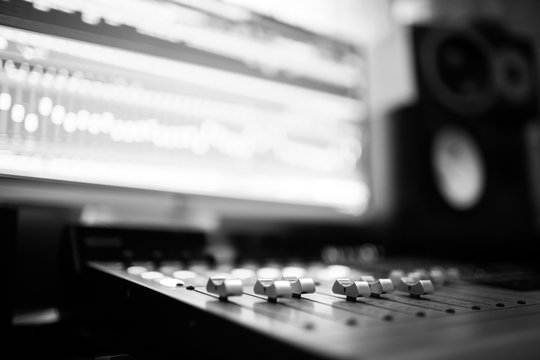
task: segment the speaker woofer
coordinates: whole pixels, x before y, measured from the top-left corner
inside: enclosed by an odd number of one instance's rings
[[[427,32],[422,38],[419,45],[420,53],[420,66],[419,70],[423,73],[422,77],[425,81],[427,86],[436,100],[448,109],[461,115],[475,115],[484,112],[492,106],[496,99],[495,66],[492,52],[489,45],[481,35],[472,30],[455,31],[449,30]]]

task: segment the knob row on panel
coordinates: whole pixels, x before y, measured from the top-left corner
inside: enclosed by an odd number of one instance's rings
[[[436,289],[445,286],[446,284],[459,282],[461,276],[458,268],[451,268],[445,269],[438,267],[434,267],[428,270],[420,268],[407,273],[405,271],[397,269],[390,272],[389,277],[396,286],[401,283],[403,278],[407,278],[409,282],[413,282],[421,280],[430,280]]]
[[[269,301],[274,302],[281,297],[295,297],[299,298],[303,294],[314,293],[316,289],[315,283],[312,278],[306,278],[286,277],[280,280],[266,279],[258,279],[253,288],[254,293],[260,295],[267,297]],[[364,280],[353,281],[349,279],[337,279],[332,286],[333,293],[340,295],[345,295],[347,300],[354,301],[357,297],[366,296],[372,296],[376,297],[394,291],[394,285],[390,279],[380,279],[376,280],[371,277],[363,277]],[[223,300],[230,296],[238,296],[242,294],[242,284],[241,280],[222,277],[210,277],[206,288],[208,292],[216,294]],[[408,278],[403,278],[396,288],[396,290],[405,292],[414,297],[430,294],[434,292],[434,288],[431,280],[424,280],[412,281]]]
[[[341,295],[345,295],[347,300],[355,302],[357,297],[366,296],[379,297],[380,295],[394,291],[394,282],[390,279],[380,279],[376,280],[370,276],[364,276],[361,280],[355,281],[348,279],[337,279],[332,286],[333,293]],[[434,292],[434,287],[431,280],[419,280],[403,277],[400,280],[395,287],[396,290],[408,293],[411,297],[421,297],[419,296],[430,294]]]
[[[347,278],[336,279],[332,287],[333,294],[345,295],[347,300],[354,301],[357,297],[366,296],[378,297],[383,294],[389,293],[395,290],[405,292],[414,297],[434,293],[434,286],[431,280],[421,280],[413,276],[403,277],[398,280],[394,279],[376,279],[371,276],[361,276],[359,280],[354,281]],[[253,289],[254,293],[265,296],[271,301],[275,301],[281,297],[299,297],[303,294],[314,293],[316,289],[315,281],[311,278],[283,277],[279,280],[260,278],[255,282]],[[240,296],[243,292],[243,281],[223,274],[210,277],[207,282],[206,291],[217,295],[222,299],[226,299],[231,296]],[[132,267],[130,273],[139,275],[145,279],[159,280],[160,284],[171,287],[184,286],[184,281],[165,276],[159,272],[138,270]]]
[[[258,279],[255,284],[253,289],[254,293],[268,297],[268,301],[275,301],[280,297],[299,297],[303,294],[316,292],[315,281],[311,278],[284,277],[282,280],[264,279]],[[209,278],[206,289],[208,292],[216,294],[223,300],[230,296],[237,296],[242,294],[242,281],[238,279],[231,279],[223,277],[215,276]]]
[[[332,286],[332,290],[335,294],[344,295],[351,301],[362,296],[378,296],[382,294],[392,292],[394,288],[390,279],[382,279],[376,280],[370,276],[368,277],[363,277],[363,280],[355,281],[348,279],[337,279]]]

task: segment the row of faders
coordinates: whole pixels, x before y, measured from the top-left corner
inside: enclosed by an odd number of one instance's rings
[[[266,279],[257,279],[253,289],[253,293],[267,297],[268,301],[275,302],[281,297],[293,297],[300,298],[302,294],[315,293],[316,289],[315,281],[311,278],[284,277],[280,280]],[[340,295],[345,295],[347,300],[355,302],[357,297],[366,296],[378,297],[383,294],[391,293],[394,289],[394,285],[390,279],[376,279],[370,275],[362,276],[361,280],[355,281],[348,279],[336,279],[332,287],[332,293]],[[228,276],[218,275],[209,278],[206,288],[207,291],[218,295],[220,299],[225,300],[231,296],[239,296],[243,294],[242,280],[226,277]],[[434,289],[432,282],[428,279],[416,280],[405,277],[401,279],[397,289],[408,293],[414,297],[433,293]]]
[[[359,312],[357,308],[345,305],[342,300],[354,303],[358,302],[378,308],[368,312],[363,308],[362,314],[367,313],[385,319],[397,319],[406,314],[415,317],[433,317],[528,304],[526,300],[509,298],[485,289],[481,291],[460,280],[459,270],[455,268],[446,268],[417,269],[413,271],[392,270],[384,277],[379,278],[338,265],[330,265],[311,272],[307,271],[303,277],[301,272],[290,276],[290,271],[264,268],[256,269],[241,268],[223,272],[202,267],[181,268],[164,266],[152,271],[149,266],[130,266],[124,270],[130,274],[159,284],[164,287],[184,287],[188,290],[205,291],[203,293],[216,295],[221,300],[248,295],[275,303],[280,298],[302,298],[308,301],[318,302],[348,311]],[[383,314],[383,309],[388,312]]]
[[[283,276],[279,278],[269,277],[256,277],[255,273],[251,273],[250,277],[242,276],[235,277],[234,273],[198,274],[191,270],[182,270],[170,271],[172,276],[167,276],[158,271],[150,271],[144,266],[131,266],[126,270],[130,273],[139,275],[144,278],[159,281],[162,285],[175,287],[187,285],[191,287],[196,284],[202,285],[201,280],[208,279],[206,283],[206,291],[218,295],[220,299],[225,300],[229,297],[243,295],[245,285],[253,285],[253,293],[266,297],[270,302],[276,302],[278,298],[296,297],[300,298],[302,294],[316,293],[317,284],[321,284],[321,280],[310,277]],[[350,278],[336,278],[331,287],[332,294],[345,295],[347,301],[356,301],[357,297],[368,296],[377,298],[382,295],[391,293],[395,290],[417,298],[423,295],[433,294],[436,287],[442,286],[451,279],[455,280],[460,276],[456,269],[443,269],[435,268],[429,271],[420,269],[407,273],[400,270],[392,270],[388,277],[377,279],[371,275],[359,275],[357,281]],[[192,280],[199,276],[199,280]],[[327,279],[322,281],[328,283]]]
[[[92,302],[96,314],[111,314],[119,317],[119,323],[130,321],[122,332],[127,334],[126,341],[138,349],[144,343],[147,329],[154,329],[157,343],[161,344],[165,338],[175,342],[179,337],[191,336],[178,351],[182,353],[187,345],[197,353],[204,349],[217,356],[229,346],[224,333],[261,344],[265,358],[271,359],[282,355],[280,346],[303,352],[301,358],[339,360],[361,359],[384,360],[392,358],[447,360],[454,357],[455,350],[471,352],[460,358],[491,359],[494,332],[503,339],[509,334],[525,348],[537,348],[536,339],[540,340],[540,330],[536,327],[540,319],[540,299],[529,293],[484,286],[468,281],[468,268],[462,268],[463,276],[454,268],[417,269],[413,271],[356,269],[337,264],[329,265],[319,263],[282,266],[276,264],[259,267],[245,264],[241,267],[214,267],[207,264],[172,262],[130,262],[88,262],[96,287]],[[221,345],[209,348],[197,342],[223,338]],[[507,353],[496,351],[497,359],[509,358]],[[237,350],[230,348],[232,356],[238,356]],[[417,356],[420,348],[426,356]],[[518,330],[524,336],[515,336]]]

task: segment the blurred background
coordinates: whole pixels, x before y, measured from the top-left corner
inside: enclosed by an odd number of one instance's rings
[[[0,0],[0,219],[11,302],[4,324],[62,324],[70,319],[71,272],[79,260],[70,243],[77,229],[110,229],[138,234],[151,245],[169,237],[178,247],[199,248],[197,254],[218,262],[322,259],[330,263],[412,256],[457,261],[537,267],[533,250],[540,237],[540,121],[538,117],[538,50],[540,43],[540,3],[532,0],[258,0],[124,0],[120,1]],[[117,235],[105,235],[99,240],[112,245]]]

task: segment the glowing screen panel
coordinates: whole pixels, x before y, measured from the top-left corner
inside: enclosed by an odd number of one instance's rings
[[[203,9],[176,2],[129,1],[131,11],[120,11],[127,1],[35,1],[22,2],[30,16],[26,28],[11,26],[8,21],[0,27],[0,173],[6,175],[241,199],[329,207],[359,214],[367,209],[370,197],[369,166],[366,155],[367,131],[366,87],[362,52],[355,46],[276,22],[239,7],[221,5]],[[161,22],[143,20],[147,11],[159,12]],[[56,20],[50,31],[36,31],[51,23],[48,18]],[[59,36],[68,27],[67,36]]]

